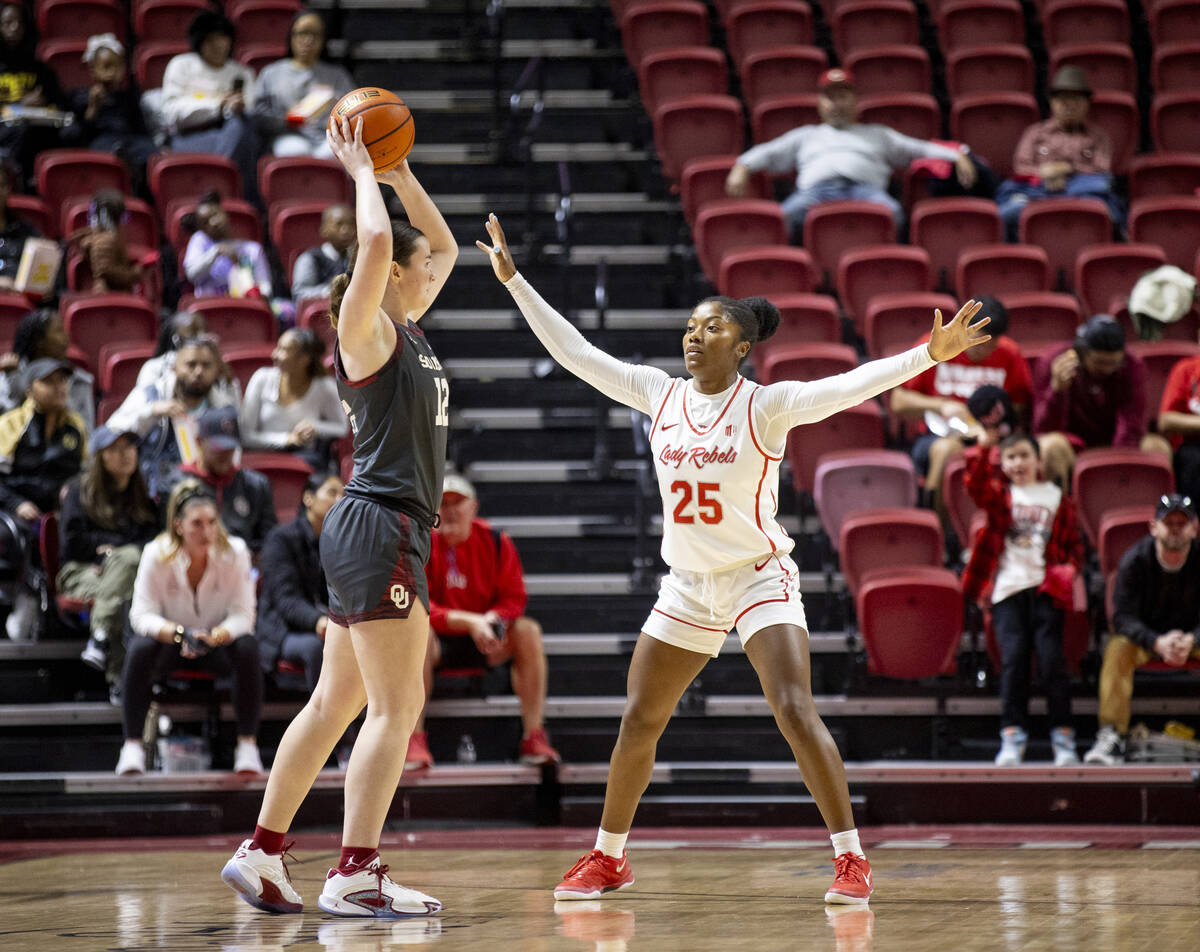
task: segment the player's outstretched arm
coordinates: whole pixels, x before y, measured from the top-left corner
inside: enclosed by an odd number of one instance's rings
[[[986,316],[972,325],[971,321],[981,309],[983,303],[968,299],[951,320],[943,325],[941,309],[935,309],[935,317],[929,344],[929,353],[934,360],[940,362],[952,359],[969,348],[989,341],[992,337],[982,331],[990,322],[990,316]]]
[[[432,303],[450,275],[459,253],[457,242],[443,216],[410,169],[408,161],[404,160],[392,169],[377,175],[379,181],[392,187],[401,203],[411,224],[425,235],[430,245],[435,288],[428,300]],[[421,315],[410,313],[410,318],[415,319]]]

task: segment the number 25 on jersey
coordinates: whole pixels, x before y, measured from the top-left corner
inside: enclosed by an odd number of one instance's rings
[[[712,525],[720,523],[723,517],[722,507],[719,498],[720,484],[711,482],[699,482],[694,485],[686,480],[677,480],[671,484],[670,490],[672,494],[680,494],[679,500],[673,511],[673,521],[678,524],[693,524],[697,514],[702,523]],[[696,502],[693,508],[693,498]]]

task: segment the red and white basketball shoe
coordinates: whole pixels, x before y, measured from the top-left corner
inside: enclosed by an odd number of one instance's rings
[[[632,885],[635,880],[626,853],[623,852],[619,860],[594,849],[582,857],[567,873],[562,882],[555,887],[554,896],[556,900],[582,900],[597,899]]]
[[[431,915],[441,910],[442,903],[430,896],[395,883],[387,874],[389,866],[382,864],[377,856],[371,863],[349,874],[342,874],[335,868],[330,870],[318,902],[320,908],[330,914],[347,917],[401,918]]]
[[[825,903],[860,905],[866,905],[873,891],[873,886],[870,865],[866,858],[851,852],[845,852],[835,857],[835,878],[825,897]]]
[[[263,910],[276,913],[301,913],[303,909],[302,899],[292,884],[284,860],[288,847],[280,854],[272,854],[252,847],[252,840],[246,839],[224,867],[221,874],[222,880],[239,894],[250,905]]]

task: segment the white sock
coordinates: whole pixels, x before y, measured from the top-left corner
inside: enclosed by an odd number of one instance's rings
[[[861,857],[865,857],[860,844],[857,828],[846,831],[832,834],[831,839],[833,845],[835,857],[847,852],[853,853]]]
[[[601,851],[604,855],[614,858],[621,858],[629,833],[621,834],[610,833],[601,828],[598,833],[594,849]]]

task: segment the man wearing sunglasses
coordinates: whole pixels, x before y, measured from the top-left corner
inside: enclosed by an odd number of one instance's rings
[[[1157,658],[1178,669],[1200,659],[1196,635],[1200,627],[1200,543],[1197,538],[1199,524],[1190,497],[1171,493],[1160,498],[1147,536],[1127,550],[1118,568],[1114,592],[1111,634],[1105,650],[1099,685],[1099,730],[1094,745],[1084,758],[1087,763],[1114,765],[1124,762],[1135,670]]]

